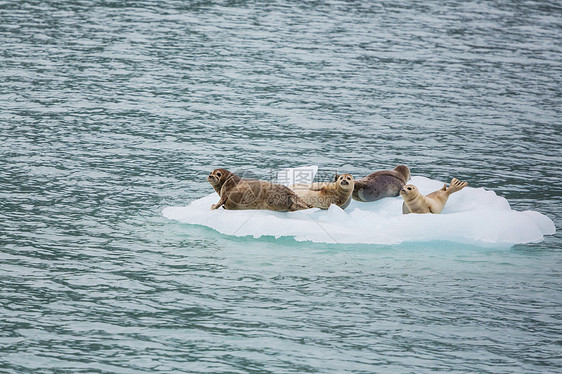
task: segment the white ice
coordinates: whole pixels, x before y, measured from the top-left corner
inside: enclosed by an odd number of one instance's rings
[[[489,247],[508,247],[519,244],[542,241],[544,235],[555,234],[555,226],[551,219],[535,211],[513,211],[506,199],[482,188],[469,187],[451,195],[441,214],[402,214],[402,197],[385,198],[375,202],[365,203],[354,201],[344,210],[334,205],[327,210],[313,209],[294,212],[276,212],[261,210],[228,211],[223,209],[211,210],[211,205],[217,203],[220,197],[214,192],[183,207],[168,207],[163,210],[164,217],[184,223],[207,226],[225,235],[260,237],[264,236],[283,237],[292,237],[296,240],[322,243],[391,245],[401,243],[443,241]],[[413,176],[409,183],[416,185],[422,194],[427,194],[442,187],[444,183],[419,176]],[[316,173],[317,167],[304,167],[308,170],[314,170],[311,177]]]

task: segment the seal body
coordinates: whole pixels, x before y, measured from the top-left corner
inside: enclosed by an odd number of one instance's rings
[[[400,191],[406,184],[410,178],[410,171],[408,167],[404,165],[400,165],[392,170],[377,171],[361,179],[355,181],[353,194],[352,195],[353,199],[358,201],[367,202],[375,201],[387,197],[394,197],[399,195]]]
[[[221,200],[216,204],[212,205],[211,209],[217,209],[223,207],[228,210],[237,210],[260,209],[279,211],[293,211],[312,208],[302,200],[292,190],[285,186],[264,181],[249,179],[244,179],[225,169],[214,169],[207,178],[207,180],[219,195]]]
[[[446,184],[440,190],[433,192],[425,196],[421,194],[415,185],[406,185],[401,189],[400,194],[404,200],[402,208],[403,214],[414,213],[422,214],[425,213],[430,213],[439,214],[443,209],[450,195],[455,192],[459,191],[469,184],[466,182],[457,180],[456,178],[453,178],[448,188]]]
[[[332,203],[344,209],[349,205],[354,186],[354,178],[349,174],[343,174],[341,175],[336,175],[335,182],[306,184],[296,184],[289,187],[304,201],[311,206],[323,209],[328,209]]]

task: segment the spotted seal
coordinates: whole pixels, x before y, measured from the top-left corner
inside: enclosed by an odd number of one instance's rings
[[[237,175],[225,169],[215,169],[208,175],[207,180],[219,195],[220,199],[218,203],[212,205],[211,209],[216,209],[223,207],[228,210],[264,209],[269,210],[286,212],[312,208],[312,207],[300,199],[292,190],[287,187],[282,185],[254,179],[244,179]]]
[[[344,209],[349,205],[354,186],[354,178],[349,174],[343,174],[341,175],[336,175],[334,182],[330,182],[307,184],[295,184],[289,187],[305,202],[311,206],[323,209],[328,209],[332,203]]]

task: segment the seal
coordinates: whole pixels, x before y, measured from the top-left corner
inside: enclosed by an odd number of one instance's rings
[[[403,214],[414,213],[422,214],[425,213],[430,213],[439,214],[443,209],[450,195],[455,192],[459,191],[469,184],[466,182],[457,180],[456,178],[453,178],[448,188],[446,184],[439,190],[431,193],[425,196],[424,197],[414,185],[406,185],[401,189],[400,194],[404,200],[402,208]]]
[[[334,182],[314,183],[310,185],[308,184],[296,184],[289,187],[305,202],[311,206],[323,209],[328,209],[332,203],[344,209],[349,205],[354,186],[354,178],[349,174],[336,175],[335,180]]]
[[[286,212],[312,208],[301,199],[292,190],[285,186],[255,179],[244,179],[237,175],[225,169],[215,169],[208,175],[207,180],[219,195],[220,199],[218,203],[212,205],[211,209],[217,209],[223,207],[228,210],[238,210],[261,209]]]
[[[399,195],[400,191],[408,181],[410,178],[410,171],[408,167],[404,165],[400,165],[391,170],[385,170],[372,173],[361,179],[355,181],[353,194],[352,195],[353,199],[362,202],[372,202],[387,197],[394,197]]]

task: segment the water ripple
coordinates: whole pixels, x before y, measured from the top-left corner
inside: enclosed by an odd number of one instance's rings
[[[506,197],[515,209],[541,211],[562,227],[560,149],[562,142],[562,47],[560,43],[562,8],[556,1],[498,2],[448,2],[238,1],[36,1],[0,2],[0,217],[0,292],[2,369],[7,372],[370,372],[377,371],[554,372],[561,370],[559,354],[562,261],[559,234],[539,243],[500,252],[440,243],[394,247],[312,245],[288,240],[229,238],[200,227],[189,227],[165,220],[159,213],[164,206],[185,204],[211,191],[203,176],[217,166],[250,170],[265,180],[281,167],[318,163],[324,176],[345,170],[357,177],[405,162],[415,174],[448,181],[453,175]]]

